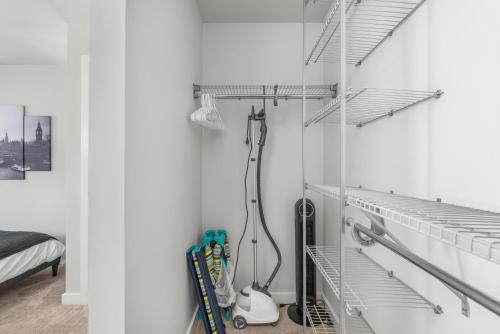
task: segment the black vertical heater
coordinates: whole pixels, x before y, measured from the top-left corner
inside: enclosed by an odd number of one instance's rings
[[[302,326],[303,316],[303,306],[302,302],[303,298],[303,251],[302,247],[303,237],[303,200],[299,199],[296,203],[294,208],[295,216],[295,269],[296,291],[296,303],[290,305],[287,312],[290,319],[296,323]],[[316,299],[316,271],[314,263],[310,257],[307,257],[306,268],[307,281],[306,292],[306,298],[308,303],[315,303]],[[315,207],[313,203],[310,199],[306,199],[306,245],[315,245]]]

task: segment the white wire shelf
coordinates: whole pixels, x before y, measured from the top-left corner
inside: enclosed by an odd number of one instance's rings
[[[346,94],[347,112],[346,124],[360,127],[385,117],[391,117],[396,113],[402,111],[432,98],[438,98],[444,93],[440,90],[434,91],[400,90],[393,89],[359,88],[357,89],[349,88]],[[305,126],[322,121],[333,123],[339,123],[340,119],[340,98],[337,97],[318,111],[305,122]]]
[[[346,249],[346,265],[345,280],[346,284],[345,295],[346,307],[348,314],[355,314],[359,311],[370,308],[378,308],[382,307],[393,308],[430,309],[440,314],[440,308],[429,301],[396,277],[393,272],[388,271],[374,261],[360,250],[356,249]],[[338,248],[331,246],[307,246],[307,252],[314,262],[316,266],[336,295],[339,299],[339,294],[340,278],[339,274],[340,262],[339,263],[340,255]]]
[[[302,85],[203,85],[193,84],[193,94],[195,98],[199,98],[203,94],[210,94],[214,96],[218,99],[260,99],[264,98],[273,99],[302,99]],[[305,92],[306,98],[313,99],[334,98],[337,93],[337,85],[307,85]]]
[[[325,302],[319,301],[314,305],[308,304],[307,306],[306,314],[314,334],[337,334],[338,318],[326,304]],[[376,334],[367,323],[361,314],[359,313],[353,316],[346,317],[346,329],[348,334]]]
[[[347,63],[359,65],[388,38],[423,4],[426,0],[344,0],[346,11],[346,29],[347,33],[346,58]],[[334,0],[325,18],[322,31],[305,61],[306,65],[320,61],[331,62],[338,62],[340,58],[340,0]]]
[[[316,265],[316,267],[330,287],[338,299],[340,297],[340,273],[339,256],[333,256],[333,250],[317,246],[307,246],[306,251]],[[347,308],[347,312],[352,315],[355,309],[363,310],[368,308],[358,295],[351,287],[349,281],[347,281],[345,291],[345,297]]]
[[[465,207],[455,205],[369,190],[350,187],[346,189],[347,204],[404,226],[457,248],[496,263],[500,265],[500,213],[497,213]],[[308,189],[339,200],[339,187],[306,184]]]

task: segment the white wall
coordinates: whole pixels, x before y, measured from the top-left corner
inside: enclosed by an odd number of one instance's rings
[[[126,304],[126,333],[185,333],[194,311],[193,289],[185,258],[186,249],[200,240],[201,228],[201,130],[189,120],[189,114],[196,109],[192,93],[192,84],[201,79],[201,20],[196,0],[176,0],[172,1],[127,1],[126,98],[125,155],[125,206]]]
[[[495,127],[499,120],[499,104],[496,94],[499,86],[496,82],[500,69],[497,60],[500,54],[500,49],[493,32],[500,28],[497,18],[500,8],[498,1],[483,1],[480,7],[465,3],[458,5],[450,0],[437,0],[426,2],[404,26],[399,30],[359,68],[352,69],[347,79],[352,86],[412,89],[443,89],[446,93],[438,100],[433,100],[403,112],[390,119],[385,119],[362,128],[349,128],[347,139],[347,183],[383,191],[393,190],[397,193],[431,199],[440,197],[446,202],[499,212],[497,191],[500,185],[498,155],[493,153],[500,138]],[[461,316],[459,300],[434,279],[398,259],[380,247],[368,250],[372,255],[431,300],[444,308],[445,314],[437,316],[431,312],[425,313],[412,311],[394,316],[391,310],[365,313],[376,329],[385,333],[446,333],[467,332],[496,333],[500,323],[497,316],[473,303],[471,319]],[[500,290],[497,283],[500,278],[500,267],[417,234],[417,233],[389,223],[390,228],[419,255],[486,292],[500,299]],[[332,158],[325,160],[325,179],[332,182],[337,176],[337,168]],[[338,132],[336,126],[325,126],[325,142],[337,140]],[[335,156],[338,151],[325,145],[325,156]],[[348,209],[347,214],[362,219],[356,210]],[[333,221],[333,212],[327,212],[328,222]],[[389,316],[397,321],[387,322]],[[326,70],[331,75],[336,71]]]
[[[52,116],[52,172],[27,172],[25,181],[3,181],[0,190],[0,201],[2,205],[2,219],[0,229],[36,231],[52,235],[66,243],[66,292],[74,294],[79,292],[80,268],[79,255],[79,180],[79,135],[80,93],[79,84],[80,76],[79,69],[80,55],[88,52],[88,37],[86,24],[67,24],[68,54],[67,63],[63,65],[18,65],[14,66],[4,65],[0,66],[0,104],[20,104],[26,106],[26,115],[37,115]]]
[[[288,24],[230,24],[204,24],[203,39],[203,84],[301,84],[302,34],[302,25],[294,23]],[[294,204],[301,196],[302,187],[300,142],[301,118],[301,100],[291,101],[279,101],[279,107],[274,107],[271,100],[267,102],[268,136],[263,155],[262,180],[263,205],[268,226],[280,249],[283,257],[282,266],[270,289],[277,302],[292,302],[295,298]],[[217,104],[226,127],[223,132],[203,131],[202,149],[203,213],[203,229],[228,229],[234,257],[245,222],[244,178],[248,148],[245,144],[247,119],[253,104],[259,112],[263,105],[260,100],[246,101],[220,100]],[[251,283],[253,278],[252,246],[252,217],[250,212],[247,234],[241,246],[240,262],[235,284],[238,289]],[[310,134],[307,143],[309,153],[307,166],[309,178],[320,183],[322,179],[322,131]],[[275,266],[276,258],[274,251],[259,223],[259,245],[258,272],[260,283],[264,284]],[[322,218],[321,197],[311,196],[318,209],[317,219],[320,231]],[[310,83],[322,83],[322,69],[309,74]],[[251,168],[248,180],[250,195],[252,191],[253,176]],[[318,107],[321,103],[314,101],[307,104]]]
[[[201,79],[201,20],[196,1],[158,1],[154,2],[111,0],[92,2],[91,8],[89,192],[89,287],[90,333],[183,333],[187,328],[195,308],[190,278],[185,260],[185,250],[199,239],[201,232],[201,130],[189,121],[189,115],[195,108],[192,92],[192,83]]]
[[[89,155],[89,259],[89,333],[119,334],[125,332],[125,228],[124,224],[125,132],[125,0],[95,0],[91,2],[90,23],[90,56]]]

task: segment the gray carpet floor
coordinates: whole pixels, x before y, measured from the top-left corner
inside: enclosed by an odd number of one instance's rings
[[[52,277],[51,269],[49,268],[26,279],[15,286],[10,288],[0,290],[0,333],[5,334],[83,334],[87,333],[87,307],[76,305],[61,305],[61,296],[65,290],[65,282],[64,267],[61,267],[58,277]]]

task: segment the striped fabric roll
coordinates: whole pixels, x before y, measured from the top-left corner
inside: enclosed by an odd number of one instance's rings
[[[217,332],[217,328],[214,319],[208,296],[203,279],[201,272],[200,266],[196,256],[196,252],[194,251],[191,253],[194,264],[196,270],[196,274],[198,279],[199,286],[201,290],[205,308],[206,313],[209,321],[212,334],[216,334]]]
[[[216,244],[213,249],[214,255],[213,254],[215,269],[214,274],[214,278],[217,283],[218,279],[221,269],[221,259],[222,249],[221,245],[217,244]]]
[[[224,255],[227,260],[227,261],[231,261],[230,246],[229,241],[227,235],[226,236],[224,246]],[[227,262],[226,263],[227,265]]]
[[[205,260],[213,283],[214,285],[216,281],[215,276],[216,278],[216,270],[214,262],[214,254],[211,247],[207,244],[204,249],[205,253],[204,252],[205,258]]]

